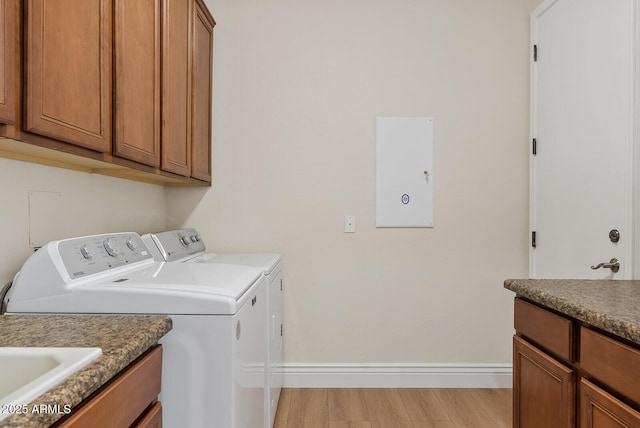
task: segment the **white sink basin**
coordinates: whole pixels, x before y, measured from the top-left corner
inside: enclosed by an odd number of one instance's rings
[[[5,413],[0,412],[0,421],[14,413],[15,406],[25,406],[39,396],[100,356],[102,352],[100,348],[22,348],[0,347],[0,409],[7,409]]]

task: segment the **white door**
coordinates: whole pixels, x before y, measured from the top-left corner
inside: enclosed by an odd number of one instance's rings
[[[530,252],[530,277],[535,278],[604,278],[623,279],[632,277],[632,212],[633,72],[633,20],[635,12],[634,0],[548,0],[532,13],[531,26],[533,44],[531,78],[531,233],[535,232],[535,245]],[[589,267],[614,258],[619,259],[620,268],[617,274],[606,268],[594,270]],[[616,244],[608,237],[615,228],[621,236]],[[533,138],[537,149],[533,155]]]

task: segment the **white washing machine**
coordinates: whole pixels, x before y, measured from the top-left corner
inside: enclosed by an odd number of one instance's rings
[[[282,363],[283,359],[283,284],[281,268],[281,256],[277,254],[226,254],[206,253],[206,246],[196,229],[188,228],[143,235],[142,239],[157,261],[216,264],[228,264],[254,267],[262,270],[268,281],[267,306],[266,316],[267,368],[265,382],[265,427],[269,428],[273,426],[280,394],[283,383]]]
[[[173,319],[173,329],[160,342],[164,346],[162,377],[163,426],[169,428],[256,428],[264,424],[265,366],[264,326],[267,281],[261,270],[238,265],[186,264],[156,262],[139,236],[134,233],[116,233],[55,241],[44,246],[30,257],[15,278],[8,299],[7,314],[44,313],[67,314],[167,314]]]

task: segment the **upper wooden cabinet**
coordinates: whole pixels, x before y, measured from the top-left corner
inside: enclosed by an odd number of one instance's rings
[[[211,112],[213,29],[216,23],[201,0],[190,1],[178,0],[164,0],[163,51],[163,83],[162,96],[163,100],[162,123],[162,169],[208,182],[211,180]]]
[[[16,37],[19,27],[19,12],[16,0],[0,0],[0,109],[0,123],[14,123],[15,119],[16,102],[15,99],[16,96],[15,87],[16,63],[19,59],[16,43]]]
[[[112,18],[113,4],[111,0],[88,1],[84,0],[59,0],[54,2],[43,0],[27,0],[26,5],[26,116],[25,127],[27,131],[102,152],[110,152],[112,148],[111,132],[112,82]]]
[[[191,58],[189,49],[191,37],[193,1],[177,0],[163,0],[163,43],[162,47],[163,69],[163,75],[162,96],[163,100],[162,123],[162,169],[167,171],[186,176],[191,176]]]
[[[161,184],[211,185],[211,105],[213,28],[215,23],[202,0],[0,0],[0,156]]]
[[[195,4],[193,21],[194,25],[193,73],[192,128],[192,141],[191,176],[204,181],[211,181],[211,120],[212,107],[211,102],[212,91],[213,37],[213,30],[215,22],[201,0],[197,0]]]
[[[160,111],[161,47],[160,43],[161,25],[161,8],[160,0],[115,0],[115,120],[114,151],[115,155],[156,167],[160,165]]]

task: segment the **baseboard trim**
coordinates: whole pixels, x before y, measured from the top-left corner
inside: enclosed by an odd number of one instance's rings
[[[284,387],[303,388],[481,388],[512,388],[512,365],[508,364],[428,364],[416,365],[394,364],[373,365],[367,364],[284,364],[283,368],[284,382]]]

